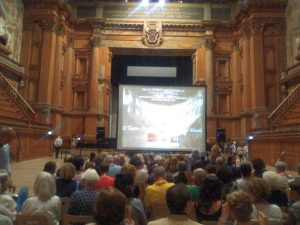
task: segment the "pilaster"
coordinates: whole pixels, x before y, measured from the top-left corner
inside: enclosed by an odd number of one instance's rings
[[[207,39],[205,43],[206,51],[206,65],[205,63],[206,76],[207,94],[207,113],[209,114],[213,114],[214,112],[214,95],[215,97],[214,88],[214,53],[213,51],[216,44],[215,40],[211,39]]]

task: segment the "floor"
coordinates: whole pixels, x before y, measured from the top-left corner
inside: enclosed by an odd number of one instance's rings
[[[54,157],[44,157],[46,158],[41,158],[37,159],[24,161],[20,162],[16,162],[12,163],[12,178],[17,188],[17,192],[21,187],[28,187],[29,189],[29,193],[32,194],[32,189],[35,178],[38,173],[43,170],[44,164],[49,161],[55,161],[58,169],[63,163],[63,159],[57,159]],[[274,168],[269,166],[268,165],[267,169],[272,170],[274,170]],[[296,173],[291,171],[288,172],[292,174],[292,175],[296,175]],[[85,159],[88,155],[84,155]],[[237,164],[239,164],[239,160],[237,160]]]

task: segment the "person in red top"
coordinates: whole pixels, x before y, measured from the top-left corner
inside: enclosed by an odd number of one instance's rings
[[[100,165],[100,169],[102,174],[99,178],[96,184],[97,189],[100,189],[106,187],[113,187],[114,185],[114,180],[116,180],[112,177],[108,175],[107,174],[107,173],[109,169],[109,164],[104,163]]]

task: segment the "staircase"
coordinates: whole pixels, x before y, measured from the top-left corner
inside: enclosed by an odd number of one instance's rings
[[[35,120],[35,113],[34,111],[29,105],[26,101],[10,83],[6,77],[0,72],[0,107],[1,105],[0,112],[0,117],[3,122],[4,119],[4,122],[6,117],[9,121],[9,117],[10,118],[17,120],[27,121],[29,123]]]
[[[273,130],[280,131],[288,132],[295,131],[300,131],[300,84],[298,84],[294,90],[286,97],[270,115],[268,118],[271,122]]]

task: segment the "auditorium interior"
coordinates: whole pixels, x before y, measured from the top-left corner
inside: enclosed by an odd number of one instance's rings
[[[206,90],[206,141],[213,143],[217,142],[217,133],[221,132],[228,140],[235,141],[241,145],[247,143],[249,147],[249,158],[260,157],[269,165],[274,165],[278,158],[283,156],[290,170],[295,170],[300,159],[300,0],[169,0],[165,1],[151,0],[147,6],[140,6],[146,1],[132,0],[1,0],[0,8],[0,127],[13,127],[18,135],[10,144],[14,163],[18,162],[52,156],[54,139],[61,135],[65,149],[72,149],[74,138],[86,143],[96,142],[98,133],[108,141],[103,143],[103,148],[111,149],[110,144],[114,145],[117,134],[118,98],[118,89],[120,84],[179,86],[204,86]],[[177,67],[176,77],[160,77],[158,73],[151,76],[127,76],[126,69],[128,65],[142,66]]]

